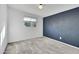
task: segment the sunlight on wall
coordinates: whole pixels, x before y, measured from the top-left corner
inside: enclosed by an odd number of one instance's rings
[[[5,37],[5,26],[3,26],[1,33],[1,39],[0,37],[1,41],[2,42],[0,42],[2,46],[3,41]]]

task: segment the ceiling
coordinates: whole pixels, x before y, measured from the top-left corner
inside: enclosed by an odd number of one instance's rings
[[[79,7],[79,4],[44,4],[44,8],[42,10],[38,9],[38,5],[40,4],[9,4],[8,6],[12,8],[18,9],[18,10],[30,13],[44,17],[52,15],[58,13],[71,9],[78,7]]]

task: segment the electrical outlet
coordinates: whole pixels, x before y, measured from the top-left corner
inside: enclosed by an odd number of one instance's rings
[[[61,40],[62,38],[63,37],[58,38]]]

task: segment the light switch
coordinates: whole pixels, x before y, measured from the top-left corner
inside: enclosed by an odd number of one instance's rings
[[[58,38],[61,40],[62,38],[63,37]]]

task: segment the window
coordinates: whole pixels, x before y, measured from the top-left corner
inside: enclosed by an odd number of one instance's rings
[[[35,18],[25,17],[24,18],[24,25],[28,27],[36,27],[36,19]]]

